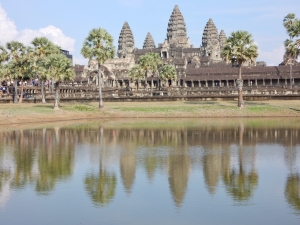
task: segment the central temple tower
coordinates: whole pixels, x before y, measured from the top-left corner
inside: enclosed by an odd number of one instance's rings
[[[178,5],[176,5],[170,17],[167,30],[167,40],[168,44],[173,44],[177,47],[188,48],[190,48],[190,42],[188,37],[187,39],[186,29],[186,25],[183,17],[179,9]]]

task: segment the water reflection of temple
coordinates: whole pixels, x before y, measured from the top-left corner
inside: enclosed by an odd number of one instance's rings
[[[98,203],[104,206],[113,200],[117,183],[122,185],[126,193],[134,192],[134,185],[136,181],[136,174],[139,169],[143,169],[150,182],[154,179],[157,172],[164,173],[168,177],[169,189],[175,205],[179,208],[183,203],[187,192],[190,171],[194,168],[201,168],[207,189],[210,194],[215,194],[218,190],[219,184],[223,183],[227,193],[235,201],[242,201],[249,200],[254,194],[259,180],[259,176],[255,168],[256,146],[260,144],[277,144],[288,150],[293,149],[300,145],[299,128],[295,127],[275,126],[254,126],[241,123],[236,126],[181,126],[165,128],[149,127],[140,128],[128,127],[110,127],[91,125],[80,125],[73,127],[58,127],[43,129],[4,131],[0,132],[0,160],[11,158],[10,163],[0,164],[0,192],[4,185],[8,183],[14,188],[22,188],[29,184],[34,184],[38,194],[50,194],[58,182],[67,180],[73,175],[75,160],[75,150],[78,145],[84,146],[88,149],[94,146],[99,153],[95,162],[99,162],[99,171],[94,174],[88,174],[85,179],[86,190],[94,203]],[[299,181],[294,174],[287,180],[286,197],[291,203],[298,210],[297,205],[299,192],[292,191],[299,187]],[[118,152],[116,161],[120,172],[120,179],[116,176],[116,171],[109,171],[106,167],[106,160],[113,150]],[[118,183],[118,178],[122,181]]]

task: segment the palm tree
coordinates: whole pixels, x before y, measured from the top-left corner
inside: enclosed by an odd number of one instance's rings
[[[73,68],[72,70],[72,65],[71,60],[66,57],[62,54],[52,54],[42,60],[41,64],[43,69],[42,68],[40,72],[42,76],[42,79],[49,79],[51,76],[55,83],[55,100],[54,109],[60,109],[59,99],[59,86],[60,82],[65,81],[71,80],[74,78],[75,74]]]
[[[40,67],[41,65],[42,60],[46,57],[52,54],[59,54],[60,52],[60,47],[59,47],[55,45],[45,37],[38,37],[34,39],[33,40],[31,43],[34,47],[34,54],[36,67]],[[45,99],[44,88],[44,79],[40,79],[42,80],[41,91],[42,89],[42,103],[46,103]]]
[[[81,54],[86,58],[90,59],[96,59],[98,62],[98,66],[99,86],[99,108],[103,107],[102,95],[101,86],[101,71],[100,67],[107,59],[111,59],[114,58],[115,53],[115,49],[113,45],[113,38],[106,30],[102,28],[97,28],[99,29],[94,29],[90,31],[88,36],[85,40],[83,44],[83,46],[81,50]]]
[[[139,87],[138,86],[139,80],[144,78],[144,74],[142,69],[141,69],[140,65],[136,64],[138,65],[133,66],[129,71],[129,77],[130,77],[132,81],[136,81],[137,83],[137,91]]]
[[[9,57],[8,53],[4,47],[0,45],[0,81],[8,75],[6,72],[5,66],[6,68],[5,64],[2,63],[6,62],[9,58]]]
[[[147,85],[147,80],[148,74],[149,72],[156,73],[158,72],[159,68],[162,64],[162,61],[160,57],[157,53],[150,52],[146,54],[139,57],[138,62],[138,63],[143,71],[144,71],[144,86],[146,89]],[[151,82],[153,83],[153,76]]]
[[[300,34],[300,30],[299,29],[297,33],[297,29],[295,25],[299,22],[295,16],[295,14],[293,13],[289,13],[288,15],[284,17],[283,22],[284,27],[285,27],[290,38],[289,41],[291,42],[287,43],[288,40],[285,41],[286,53],[286,54],[289,58],[288,63],[290,66],[290,88],[292,88],[292,64],[294,54],[292,53],[291,52],[293,47],[291,44],[293,40],[293,38],[299,35]]]
[[[175,67],[172,65],[166,65],[162,67],[160,71],[160,79],[164,81],[165,82],[169,80],[175,80],[177,79],[177,75]]]
[[[239,78],[237,79],[238,91],[239,96],[238,99],[238,107],[242,108],[244,104],[242,92],[243,81],[242,78],[242,64],[247,61],[249,61],[254,62],[258,55],[258,49],[256,45],[255,46],[254,41],[251,34],[246,31],[237,31],[230,34],[232,35],[228,37],[226,41],[225,46],[222,52],[223,55],[226,60],[227,64],[230,60],[232,62],[236,62],[238,63],[239,71]]]
[[[14,80],[15,89],[14,98],[14,103],[17,103],[17,95],[18,97],[17,88],[17,82],[19,78],[21,81],[21,90],[19,102],[22,102],[23,94],[23,81],[33,75],[33,51],[31,47],[27,47],[22,44],[22,43],[14,41],[6,43],[6,49],[8,50],[9,56],[9,62],[7,66],[7,68],[9,71],[10,75]]]

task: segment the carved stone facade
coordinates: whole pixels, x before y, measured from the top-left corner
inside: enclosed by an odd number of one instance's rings
[[[151,34],[149,33],[151,32],[148,32],[146,38],[144,42],[143,49],[151,49],[156,48],[155,43]]]
[[[225,67],[230,68],[231,66],[226,64],[222,58],[222,54],[221,53],[226,41],[226,35],[223,29],[219,34],[213,19],[209,19],[204,28],[202,40],[202,45],[197,48],[190,44],[190,40],[187,36],[187,31],[185,22],[182,14],[180,11],[178,6],[176,5],[169,19],[166,38],[162,44],[160,44],[156,47],[153,39],[150,33],[148,33],[144,42],[143,48],[139,49],[134,46],[134,37],[129,25],[127,22],[125,22],[120,33],[118,44],[118,49],[117,54],[118,58],[106,61],[102,66],[104,86],[116,87],[119,85],[132,85],[128,73],[130,69],[134,66],[140,56],[152,52],[156,53],[160,55],[165,64],[170,64],[174,65],[177,71],[177,81],[173,81],[171,85],[182,86],[188,85],[185,82],[191,70],[198,71],[200,75],[202,69],[208,68],[221,72]],[[160,81],[158,77],[153,77],[149,72],[149,83],[157,87]],[[250,65],[247,63],[243,66],[255,66],[255,63]]]
[[[133,57],[132,56],[134,48],[134,38],[132,32],[128,23],[126,22],[125,22],[120,33],[119,39],[118,42],[118,51],[117,53],[119,58]]]

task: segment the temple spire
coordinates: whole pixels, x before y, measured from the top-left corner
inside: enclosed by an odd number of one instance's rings
[[[148,32],[146,38],[144,42],[143,49],[151,49],[156,47],[155,44],[155,43],[151,34],[149,33],[151,32]]]
[[[133,53],[134,47],[134,38],[128,22],[125,22],[120,33],[119,39],[118,42],[118,51],[117,53],[119,58],[124,58],[129,56]]]
[[[186,30],[186,25],[183,16],[180,11],[178,6],[177,4],[174,8],[169,20],[167,32],[167,41],[171,44],[175,44],[179,47],[190,47],[189,40],[187,37]]]

